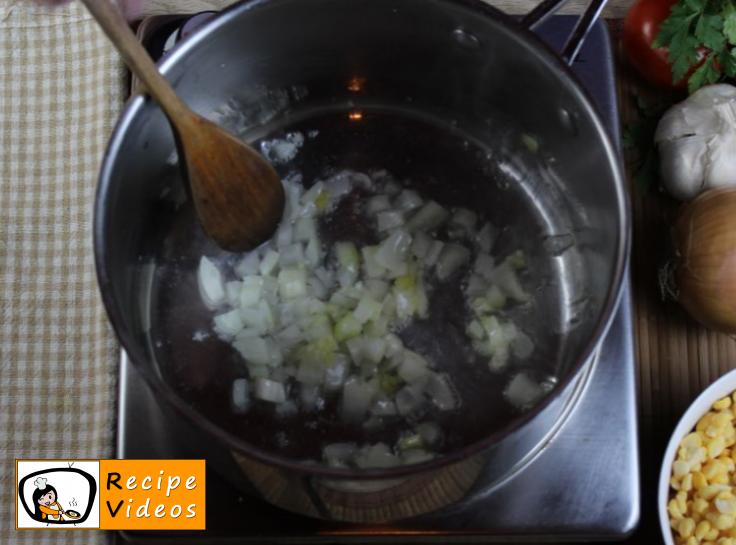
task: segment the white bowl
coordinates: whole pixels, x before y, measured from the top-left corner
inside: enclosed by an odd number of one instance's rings
[[[713,403],[724,397],[729,396],[736,390],[736,370],[732,370],[720,378],[700,394],[690,406],[681,418],[672,435],[665,453],[660,474],[658,494],[658,510],[661,530],[666,545],[675,545],[672,529],[669,525],[669,514],[667,508],[670,487],[669,482],[671,477],[672,467],[682,438],[693,430],[701,417],[711,410]]]

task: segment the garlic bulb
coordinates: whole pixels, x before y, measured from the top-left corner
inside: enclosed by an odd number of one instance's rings
[[[736,186],[736,87],[724,83],[701,88],[682,102],[669,109],[660,121],[654,138],[660,153],[660,172],[664,188],[678,200],[689,201],[705,190],[723,187]]]

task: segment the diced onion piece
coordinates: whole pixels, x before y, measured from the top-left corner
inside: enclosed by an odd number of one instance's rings
[[[355,461],[356,465],[361,469],[378,468],[388,468],[400,466],[402,463],[401,459],[393,454],[388,446],[383,443],[378,443],[374,445],[365,447],[357,455]]]
[[[426,255],[433,241],[432,237],[425,233],[420,231],[415,234],[412,243],[411,247],[411,251],[415,258],[422,260]]]
[[[447,375],[432,373],[426,386],[426,391],[436,406],[442,411],[450,411],[455,409],[458,404],[458,397]]]
[[[415,190],[403,190],[395,199],[394,205],[399,208],[406,211],[410,211],[420,207],[425,202]]]
[[[239,306],[240,291],[242,287],[242,282],[238,281],[230,281],[225,284],[226,297],[228,304],[234,307]]]
[[[371,278],[375,279],[384,277],[386,273],[386,267],[382,266],[375,258],[377,252],[379,248],[378,246],[364,246],[361,250],[363,257],[363,268],[365,276],[370,279]]]
[[[443,281],[449,278],[455,272],[469,261],[470,257],[470,250],[458,244],[446,244],[443,248],[436,265],[436,273],[439,279]]]
[[[347,341],[347,347],[352,359],[356,364],[371,363],[378,363],[384,358],[386,347],[386,343],[385,339],[365,337],[357,337]]]
[[[444,246],[444,243],[438,240],[431,241],[431,243],[427,251],[423,261],[424,266],[428,268],[435,266]]]
[[[306,264],[309,269],[316,269],[321,264],[322,254],[322,246],[319,237],[316,235],[309,239],[305,252],[305,256]]]
[[[280,267],[291,267],[302,264],[305,258],[303,245],[300,243],[293,243],[295,244],[290,244],[281,248],[280,257]]]
[[[528,359],[534,351],[534,344],[530,337],[525,333],[517,329],[517,334],[511,343],[511,350],[514,356],[520,360]]]
[[[451,224],[460,228],[468,234],[472,234],[475,232],[475,228],[477,221],[477,214],[466,208],[458,208],[450,219]]]
[[[237,264],[234,269],[235,273],[239,276],[242,277],[259,274],[260,259],[257,251],[253,251],[246,254]]]
[[[400,353],[403,352],[404,348],[403,342],[401,340],[398,336],[392,333],[385,337],[386,345],[386,349],[385,358],[391,358]]]
[[[268,365],[271,361],[269,346],[265,339],[261,338],[245,338],[238,336],[233,344],[234,347],[246,361],[255,365]]]
[[[236,336],[244,327],[243,321],[242,321],[239,308],[214,317],[214,327],[217,332],[226,336]]]
[[[449,212],[434,201],[429,201],[420,208],[409,220],[406,224],[406,227],[409,232],[420,231],[429,232],[435,229],[444,223],[448,216]]]
[[[402,191],[402,186],[392,179],[387,179],[384,184],[383,192],[391,197],[398,195]]]
[[[306,216],[308,217],[300,217],[295,223],[293,231],[293,240],[296,242],[309,242],[310,240],[318,235],[316,223],[313,217]]]
[[[398,374],[407,383],[411,384],[427,376],[429,372],[428,363],[421,355],[409,350],[404,350],[402,354],[402,361],[398,368]]]
[[[335,358],[335,362],[325,370],[324,388],[328,391],[336,391],[341,389],[346,381],[349,369],[349,364],[346,359],[342,354],[338,354]]]
[[[514,269],[508,261],[506,261],[494,269],[490,275],[491,280],[507,295],[518,302],[525,303],[529,301],[530,297],[524,290]]]
[[[360,268],[360,256],[356,247],[352,242],[340,242],[335,244],[335,252],[337,259],[341,266],[357,276]]]
[[[381,302],[388,292],[390,286],[388,282],[382,280],[374,279],[365,279],[363,283],[364,288],[367,294],[375,300]]]
[[[419,433],[424,440],[426,444],[433,446],[439,445],[443,438],[443,432],[437,424],[429,422],[425,422],[418,425],[416,428],[417,433]]]
[[[488,303],[493,310],[499,310],[505,306],[506,300],[506,296],[497,285],[491,285],[486,294],[486,299]]]
[[[278,276],[279,290],[280,297],[284,300],[307,296],[306,272],[302,269],[291,268],[281,270]]]
[[[336,275],[338,282],[342,288],[349,289],[353,288],[355,285],[358,277],[358,273],[350,271],[350,270],[343,267],[339,268]]]
[[[545,391],[543,387],[535,381],[525,372],[521,372],[511,379],[505,390],[505,395],[511,404],[516,407],[522,409],[530,407],[534,404],[544,395]]]
[[[347,422],[357,423],[363,420],[368,410],[373,397],[375,395],[375,391],[369,384],[358,378],[351,378],[345,382],[343,389],[341,412],[343,419]]]
[[[402,211],[392,210],[387,210],[377,214],[377,227],[379,232],[383,232],[398,228],[404,225],[404,215]]]
[[[279,260],[279,253],[270,249],[266,251],[266,252],[260,262],[259,269],[261,275],[266,276],[270,275],[273,272],[277,265]]]
[[[386,195],[379,195],[371,198],[367,201],[366,208],[366,212],[370,215],[375,215],[391,208],[389,197]]]
[[[380,318],[382,310],[382,304],[373,299],[371,296],[366,293],[361,298],[356,308],[353,313],[354,318],[363,325],[370,320],[375,320]]]
[[[227,295],[222,274],[212,261],[203,256],[200,261],[198,272],[198,282],[201,296],[204,302],[208,307],[213,308],[217,307],[223,304],[227,301]]]
[[[421,391],[411,385],[405,387],[398,392],[395,399],[397,409],[400,415],[405,417],[411,414],[422,406],[423,402],[423,396]]]
[[[249,276],[244,278],[241,287],[239,298],[239,305],[241,309],[257,307],[261,299],[262,288],[263,284],[262,278],[257,276]]]
[[[292,324],[275,334],[275,338],[280,345],[285,349],[288,350],[304,340],[304,335],[300,328],[296,324]]]
[[[297,371],[296,380],[302,384],[313,385],[322,385],[324,381],[324,367],[318,363],[307,361],[302,361]]]
[[[402,438],[398,443],[398,450],[403,451],[413,449],[421,449],[425,446],[424,441],[421,435],[417,434],[409,435]]]
[[[264,365],[246,364],[251,379],[262,378],[268,378],[269,374],[269,368]]]
[[[232,386],[231,400],[233,412],[237,414],[243,414],[247,411],[249,403],[249,392],[247,379],[244,378],[234,379]]]
[[[472,320],[468,326],[467,331],[469,337],[474,340],[480,341],[484,339],[486,335],[485,331],[481,324],[476,320]]]
[[[282,221],[279,225],[275,235],[275,244],[278,249],[281,250],[292,244],[292,229],[293,231],[292,225],[290,221]]]
[[[390,270],[396,270],[405,264],[405,260],[412,238],[410,234],[402,230],[396,230],[386,239],[380,244],[374,256],[376,262],[383,267]]]
[[[264,378],[257,378],[255,385],[255,398],[274,403],[284,403],[286,400],[286,392],[283,384]]]
[[[490,223],[486,223],[478,232],[476,236],[476,242],[481,251],[489,254],[497,236],[497,231]]]
[[[310,187],[304,194],[301,199],[301,203],[302,205],[314,202],[318,197],[320,193],[324,190],[324,185],[322,181],[318,181]]]
[[[335,324],[334,331],[334,337],[339,343],[359,336],[362,331],[362,323],[352,314],[347,314]]]
[[[392,401],[385,399],[376,400],[371,409],[371,413],[375,416],[394,416],[398,414],[396,404]]]

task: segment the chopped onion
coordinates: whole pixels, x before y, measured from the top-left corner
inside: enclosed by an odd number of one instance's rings
[[[529,301],[530,297],[524,290],[514,269],[507,260],[490,273],[490,279],[507,295],[518,302],[525,303]]]
[[[428,268],[435,266],[444,246],[444,243],[438,240],[433,240],[429,246],[424,259],[424,266]]]
[[[200,261],[198,272],[198,280],[200,293],[205,304],[211,308],[218,307],[227,301],[227,296],[224,281],[220,271],[208,258],[203,256]]]
[[[308,217],[300,217],[296,222],[294,226],[293,240],[297,242],[308,242],[313,238],[317,237],[317,230],[316,223],[313,217],[306,216]]]
[[[437,445],[442,442],[443,436],[442,431],[437,424],[429,422],[425,422],[420,424],[415,428],[427,445]]]
[[[406,386],[397,393],[395,400],[398,412],[402,416],[408,416],[421,407],[423,403],[423,395],[418,389],[412,386]]]
[[[273,272],[277,265],[279,260],[279,253],[269,249],[262,258],[260,262],[259,269],[261,275],[266,276],[270,275]]]
[[[389,231],[395,229],[404,225],[404,215],[402,211],[392,210],[387,210],[377,214],[377,224],[379,232]]]
[[[464,265],[470,258],[470,251],[466,248],[457,244],[446,244],[442,249],[436,265],[436,273],[439,279],[443,281],[448,279],[451,275]]]
[[[338,355],[333,365],[325,370],[325,375],[324,386],[327,391],[334,391],[342,388],[347,378],[349,364],[346,358],[342,355]]]
[[[476,242],[481,251],[485,253],[490,253],[491,250],[497,236],[497,231],[490,223],[486,223],[479,231],[476,236]]]
[[[521,372],[512,378],[505,390],[504,394],[512,405],[518,408],[526,408],[534,404],[544,395],[545,391],[543,387],[536,382],[525,372]]]
[[[429,371],[428,365],[426,360],[418,354],[409,350],[404,350],[402,354],[402,361],[398,368],[398,374],[407,383],[411,384],[428,375]]]
[[[528,335],[521,331],[517,330],[517,334],[511,343],[511,350],[514,356],[520,360],[528,359],[534,351],[534,343]]]
[[[233,412],[237,414],[243,414],[247,411],[249,404],[249,392],[247,379],[243,378],[239,378],[234,380],[232,384],[232,392],[231,397]]]
[[[404,190],[397,196],[394,205],[405,211],[410,211],[420,207],[424,202],[424,201],[415,190]]]
[[[342,462],[346,464],[353,461],[358,451],[356,445],[352,443],[336,443],[325,446],[323,450],[323,457],[328,460]]]
[[[284,403],[286,400],[286,392],[283,384],[264,378],[257,378],[255,385],[255,398],[274,403]]]
[[[282,221],[279,226],[276,232],[275,237],[275,243],[276,247],[280,250],[292,244],[292,225],[290,221]]]
[[[239,296],[239,306],[243,309],[257,307],[261,297],[263,282],[262,277],[256,276],[246,276],[241,285],[241,290]]]
[[[377,252],[379,248],[378,246],[364,246],[361,250],[363,257],[363,271],[367,278],[371,279],[382,278],[386,272],[386,267],[382,266],[375,258]]]
[[[387,468],[396,467],[402,464],[401,459],[394,455],[386,444],[382,443],[377,444],[363,448],[355,458],[355,462],[358,467],[363,469],[372,468]]]
[[[388,292],[390,286],[388,282],[382,280],[374,279],[367,279],[363,281],[363,285],[368,295],[377,301],[382,301]]]
[[[352,314],[347,314],[335,324],[334,333],[334,337],[339,343],[351,339],[360,335],[362,331],[362,323]]]
[[[426,386],[426,390],[433,402],[441,411],[449,411],[455,409],[458,403],[457,398],[457,394],[452,386],[448,377],[443,374],[432,373]]]
[[[356,247],[352,242],[340,242],[335,244],[335,252],[337,259],[341,266],[357,276],[360,268],[360,256]]]
[[[412,238],[410,234],[402,230],[396,230],[386,239],[380,245],[374,255],[375,261],[384,268],[392,270],[396,270],[405,264],[406,255],[411,243]]]
[[[375,390],[367,383],[358,378],[349,378],[346,382],[343,388],[342,403],[341,411],[343,419],[347,422],[361,422],[369,408],[372,399],[375,394]]]
[[[379,195],[373,197],[368,200],[366,206],[366,210],[369,215],[375,215],[391,208],[390,198],[386,195]]]
[[[408,465],[421,463],[424,462],[429,461],[435,458],[435,455],[426,451],[422,449],[409,449],[401,453],[401,457],[404,464]]]
[[[385,399],[376,400],[371,409],[371,413],[375,416],[394,416],[398,414],[397,408],[395,402]]]
[[[279,273],[278,278],[279,288],[279,292],[282,299],[293,299],[299,297],[307,296],[306,272],[302,269],[291,268],[289,269],[282,269]]]
[[[412,243],[411,247],[411,251],[415,258],[422,260],[426,255],[428,251],[433,240],[429,235],[425,233],[420,231],[415,234]]]
[[[353,314],[356,320],[362,324],[364,324],[370,320],[375,320],[381,317],[382,305],[367,294],[364,294],[361,298]]]
[[[217,332],[226,336],[236,336],[244,327],[243,321],[242,321],[239,308],[214,317],[214,321],[215,329]]]
[[[435,229],[444,223],[449,213],[442,207],[433,201],[429,201],[420,208],[409,220],[406,224],[408,232],[420,231],[429,232]]]
[[[450,220],[451,224],[459,227],[468,234],[474,234],[477,220],[477,214],[465,208],[458,208],[455,212]]]
[[[304,246],[300,243],[295,243],[282,247],[280,254],[280,267],[290,267],[300,265],[304,262]]]
[[[230,281],[225,284],[226,297],[228,304],[234,307],[238,306],[239,304],[240,291],[242,287],[242,282],[238,281]]]
[[[321,388],[317,385],[311,386],[307,385],[303,385],[300,389],[300,401],[303,408],[308,411],[320,410],[324,403],[324,401],[321,396],[322,392]]]
[[[258,252],[254,251],[248,253],[239,261],[234,270],[238,276],[242,277],[259,274],[260,258],[259,260]]]

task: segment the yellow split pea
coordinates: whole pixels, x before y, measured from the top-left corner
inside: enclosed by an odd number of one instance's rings
[[[736,545],[736,446],[736,430],[733,423],[736,418],[736,392],[730,397],[726,397],[714,403],[712,409],[699,420],[694,431],[683,438],[672,468],[672,476],[670,480],[671,492],[668,507],[671,527],[676,545]]]

